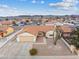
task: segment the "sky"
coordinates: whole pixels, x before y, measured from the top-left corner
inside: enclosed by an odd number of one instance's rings
[[[0,0],[0,16],[10,16],[25,15],[79,15],[79,0]]]

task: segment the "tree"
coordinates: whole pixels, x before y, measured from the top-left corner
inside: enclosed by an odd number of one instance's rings
[[[4,19],[7,21],[10,19],[6,18]]]
[[[29,20],[26,20],[26,22],[29,22]]]
[[[12,24],[15,25],[17,25],[15,20],[14,22],[13,20]]]
[[[13,20],[17,20],[15,17]]]
[[[71,40],[72,38],[71,43],[73,45],[78,49],[79,49],[79,28],[76,28],[73,32],[72,30],[71,36]]]
[[[56,45],[58,40],[61,39],[62,32],[59,28],[59,26],[56,26],[56,27],[53,33],[54,45]]]

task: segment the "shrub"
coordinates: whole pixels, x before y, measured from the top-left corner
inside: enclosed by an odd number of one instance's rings
[[[37,54],[37,49],[33,48],[29,51],[31,53],[29,54],[33,56]]]

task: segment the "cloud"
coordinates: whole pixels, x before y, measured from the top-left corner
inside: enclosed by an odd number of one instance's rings
[[[70,10],[66,11],[66,10],[57,9],[55,10],[48,11],[50,14],[55,15],[79,15],[79,12],[77,11]]]
[[[69,9],[75,7],[76,7],[76,6],[79,1],[79,0],[63,0],[62,2],[54,3],[49,3],[49,6],[62,8],[63,9]]]
[[[56,7],[56,9],[51,11],[53,14],[57,14],[57,15],[61,14],[64,15],[62,14],[70,15],[75,14],[79,14],[79,9],[78,11],[79,7],[77,7],[77,5],[79,2],[79,0],[64,0],[61,2],[53,3],[49,3],[49,6],[54,7]]]
[[[32,0],[32,3],[36,3],[37,1],[36,0]]]
[[[12,16],[23,15],[27,13],[25,11],[19,10],[16,8],[9,7],[8,5],[0,5],[0,16]]]
[[[41,3],[42,4],[44,4],[46,2],[42,0]]]
[[[39,3],[44,4],[46,2],[43,0],[32,0],[32,3]]]
[[[9,8],[8,5],[1,5],[0,3],[0,8]]]

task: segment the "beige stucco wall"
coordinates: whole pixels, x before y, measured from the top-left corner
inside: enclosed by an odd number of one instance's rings
[[[9,28],[5,31],[8,33],[4,33],[4,36],[8,35],[14,32],[14,28],[10,27],[7,27]]]
[[[32,42],[34,38],[33,36],[19,36],[20,43],[21,42]]]
[[[24,33],[18,34],[16,39],[18,43],[19,42],[36,42],[36,36],[33,35],[29,33],[25,32]]]

